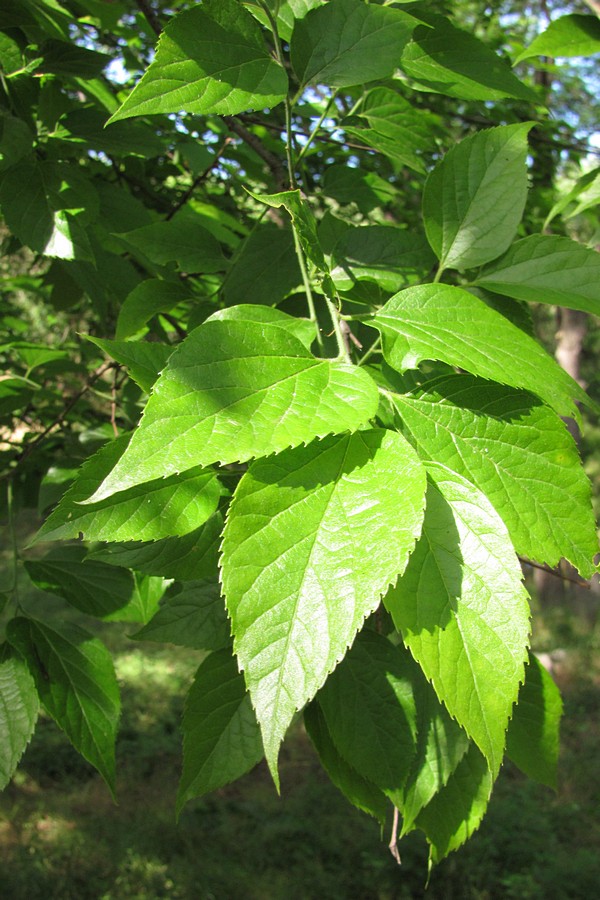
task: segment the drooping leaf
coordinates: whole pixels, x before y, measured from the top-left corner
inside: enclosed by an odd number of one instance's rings
[[[101,642],[79,627],[62,623],[56,629],[36,619],[18,617],[11,620],[7,627],[7,638],[15,649],[25,658],[43,706],[59,727],[63,730],[77,751],[100,772],[114,796],[115,776],[115,738],[120,708],[119,691],[110,653]]]
[[[363,630],[341,663],[328,678],[318,695],[318,703],[323,712],[329,733],[337,750],[346,761],[365,778],[375,784],[400,808],[403,800],[403,789],[416,755],[417,710],[413,691],[411,662],[401,648],[393,646],[387,638],[372,631]]]
[[[524,210],[528,187],[526,163],[527,151],[527,134],[531,127],[531,122],[488,129],[466,138],[450,150],[429,175],[423,192],[423,215],[427,237],[443,268],[450,267],[462,270],[481,265],[497,258],[507,249],[514,238]]]
[[[403,835],[411,830],[419,813],[448,782],[467,752],[470,744],[466,733],[450,715],[439,700],[417,663],[412,661],[410,673],[416,705],[416,724],[417,730],[416,753],[404,787],[401,803]]]
[[[372,782],[362,776],[341,756],[332,740],[323,714],[316,700],[304,710],[304,721],[306,729],[314,745],[322,764],[333,783],[355,807],[371,815],[384,825],[390,804],[384,793]]]
[[[554,235],[532,235],[514,243],[501,258],[487,266],[480,274],[475,282],[488,290],[526,301],[554,304],[584,311],[596,316],[600,315],[600,295],[598,289],[600,278],[600,253],[565,237]]]
[[[223,524],[222,514],[217,510],[201,527],[184,536],[168,538],[148,543],[136,542],[109,545],[105,548],[89,554],[88,558],[93,561],[100,561],[116,567],[129,567],[149,575],[161,576],[182,581],[192,581],[196,579],[217,579],[218,550]]]
[[[39,707],[39,700],[34,681],[24,660],[7,642],[0,645],[0,732],[2,736],[0,742],[0,790],[4,789],[12,777],[20,759],[34,731]]]
[[[83,464],[77,479],[38,532],[37,540],[66,540],[79,537],[80,532],[87,540],[119,542],[131,540],[142,541],[153,541],[194,531],[214,513],[223,490],[213,471],[199,468],[191,469],[179,476],[173,476],[129,489],[94,505],[82,505],[81,501],[92,495],[123,454],[131,435],[126,434],[107,444]]]
[[[190,291],[178,282],[169,282],[157,279],[149,279],[140,283],[127,297],[119,310],[116,329],[116,339],[122,341],[137,333],[157,313],[169,311],[180,303],[190,299]]]
[[[435,795],[416,820],[416,826],[425,832],[430,848],[430,862],[435,865],[469,839],[479,826],[484,815],[490,798],[494,779],[489,769],[485,758],[473,744],[443,789]]]
[[[260,28],[243,6],[233,0],[205,0],[201,5],[181,12],[167,26],[160,38],[154,60],[132,93],[112,117],[111,122],[137,115],[186,112],[200,114],[234,115],[241,112],[275,106],[285,98],[288,86],[286,73],[271,56],[263,40]]]
[[[281,301],[291,291],[301,283],[301,275],[294,247],[293,235],[290,229],[284,229],[271,225],[264,225],[257,228],[246,240],[239,256],[229,271],[223,286],[223,295],[228,305],[252,303],[272,305]]]
[[[184,211],[173,219],[154,223],[119,235],[125,243],[139,250],[155,264],[164,264],[175,261],[182,271],[206,274],[223,271],[226,267],[227,263],[219,242],[192,211]]]
[[[327,4],[311,11],[295,25],[290,44],[291,62],[301,84],[320,83],[338,88],[346,87],[389,77],[398,65],[403,47],[409,39],[416,22],[413,17],[397,9],[353,2],[355,0],[330,0]]]
[[[587,396],[575,381],[567,375],[539,344],[475,296],[457,287],[434,284],[408,288],[392,297],[369,322],[382,333],[384,357],[391,367],[400,372],[415,368],[423,360],[439,360],[484,378],[527,390],[542,398],[561,415],[578,417],[578,413],[573,401],[589,402]]]
[[[371,378],[357,367],[338,361],[316,359],[297,338],[277,325],[251,321],[217,320],[206,323],[193,331],[174,352],[155,386],[140,424],[123,456],[90,501],[95,502],[137,484],[213,462],[229,463],[267,454],[338,431],[355,430],[375,414],[378,401],[377,389]]]
[[[322,283],[324,291],[329,297],[333,296],[333,287],[330,280],[329,268],[322,250],[318,236],[316,220],[308,204],[302,197],[299,188],[274,194],[259,194],[248,191],[255,199],[274,208],[284,207],[290,215],[301,246],[307,259],[316,269]]]
[[[237,654],[260,723],[268,761],[275,778],[278,748],[294,714],[310,700],[342,657],[365,619],[377,606],[384,591],[404,568],[423,520],[424,472],[412,448],[395,433],[377,429],[326,439],[253,463],[241,480],[229,510],[222,548],[222,580]]]
[[[566,14],[551,22],[545,30],[535,38],[528,48],[524,49],[515,60],[515,64],[534,56],[558,57],[569,58],[593,55],[600,52],[600,23],[597,17],[593,15]]]
[[[178,645],[206,651],[219,650],[230,645],[230,630],[220,586],[216,580],[200,580],[185,583],[182,589],[173,594],[168,593],[163,604],[153,617],[141,630],[129,636],[135,639],[156,642],[168,642]]]
[[[434,687],[438,697],[483,752],[494,774],[498,772],[504,752],[506,728],[524,676],[529,632],[529,609],[519,563],[503,523],[485,496],[465,479],[436,464],[428,464],[430,478],[423,534],[410,559],[405,573],[387,595],[385,602],[404,641]]]
[[[244,775],[262,759],[264,754],[260,731],[243,679],[229,648],[211,654],[200,666],[186,700],[183,721],[183,769],[177,797],[177,808],[179,813],[188,800],[199,797]]]
[[[366,93],[360,104],[353,112],[357,119],[352,118],[343,124],[347,134],[372,147],[387,156],[396,167],[406,166],[418,172],[426,172],[422,154],[431,148],[434,138],[435,118],[427,111],[413,106],[397,92],[389,88],[376,87]]]
[[[487,496],[507,527],[516,550],[527,558],[554,566],[564,557],[579,569],[583,577],[591,577],[595,570],[593,559],[599,548],[591,502],[591,486],[581,466],[576,445],[560,418],[531,395],[465,375],[455,375],[433,381],[420,390],[407,395],[393,394],[393,402],[400,416],[403,433],[417,448],[421,455],[441,463],[465,477]]]
[[[71,605],[83,612],[106,621],[121,621],[146,622],[155,612],[165,587],[161,578],[150,588],[128,571],[114,568],[100,561],[86,559],[86,548],[81,544],[74,545],[64,544],[57,547],[40,560],[30,560],[25,563],[29,576],[38,587],[63,598]]]
[[[474,35],[457,28],[445,17],[428,15],[427,24],[419,25],[413,33],[412,39],[403,50],[400,66],[422,88],[465,100],[495,100],[510,97],[536,103],[536,93],[519,81],[505,62]]]
[[[559,690],[552,678],[534,654],[530,654],[525,680],[520,692],[518,702],[507,732],[507,755],[527,776],[556,789],[559,745],[559,729],[562,712],[562,702]]]

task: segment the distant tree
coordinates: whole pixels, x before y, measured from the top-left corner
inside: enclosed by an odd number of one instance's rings
[[[501,4],[441,5],[350,0],[205,0],[201,3],[136,0],[4,0],[0,12],[0,209],[3,215],[0,312],[4,334],[0,399],[3,502],[11,541],[11,584],[5,589],[0,669],[0,781],[7,784],[34,729],[40,703],[114,791],[119,694],[110,653],[93,635],[56,617],[36,618],[18,591],[23,567],[34,584],[97,620],[139,623],[136,640],[167,642],[206,651],[188,695],[183,721],[183,772],[176,806],[238,778],[265,756],[277,785],[279,745],[300,714],[327,773],[352,803],[392,828],[391,846],[413,828],[425,832],[433,864],[461,845],[479,825],[505,755],[531,777],[555,785],[561,703],[556,686],[529,650],[530,612],[519,560],[552,568],[565,558],[587,579],[596,571],[597,538],[589,484],[562,416],[580,421],[579,405],[593,402],[535,339],[529,303],[600,315],[600,257],[594,248],[600,169],[572,170],[588,157],[588,132],[562,108],[553,122],[545,121],[548,82],[569,88],[554,60],[600,52],[600,24],[593,14],[560,14],[533,39]],[[14,515],[29,504],[48,514],[36,540],[54,543],[42,558],[16,546]],[[555,193],[563,172],[572,177],[567,192]]]

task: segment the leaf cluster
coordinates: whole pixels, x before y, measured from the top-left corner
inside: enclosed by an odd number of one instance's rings
[[[543,210],[531,210],[528,163],[539,155],[539,121],[547,99],[526,70],[461,26],[458,14],[433,14],[429,5],[333,0],[214,0],[180,4],[160,18],[148,5],[92,0],[9,0],[0,12],[0,205],[9,264],[2,269],[5,374],[0,381],[6,519],[33,494],[46,517],[36,541],[54,543],[46,554],[24,553],[25,573],[35,586],[91,618],[135,623],[134,640],[170,642],[202,653],[183,716],[183,769],[176,807],[240,777],[265,757],[277,786],[279,746],[300,715],[328,775],[352,803],[382,822],[401,814],[401,833],[423,831],[433,864],[461,845],[479,826],[504,757],[544,784],[555,785],[561,703],[555,685],[530,650],[530,611],[519,559],[551,567],[566,559],[585,579],[595,574],[598,545],[589,485],[564,418],[581,419],[580,406],[593,403],[536,340],[528,304],[558,305],[599,316],[600,256],[566,234],[569,218],[595,215],[596,170]],[[0,778],[7,784],[32,733],[40,704],[114,790],[119,697],[110,653],[87,629],[33,614],[20,597],[17,547],[0,657]],[[598,52],[600,40],[594,16],[563,16],[513,61]],[[49,336],[31,340],[36,309],[46,310]],[[450,117],[487,126],[459,136]]]

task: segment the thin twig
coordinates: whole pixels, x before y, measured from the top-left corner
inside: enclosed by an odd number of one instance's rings
[[[590,583],[581,579],[575,578],[550,567],[546,565],[537,563],[523,557],[519,556],[520,563],[540,570],[562,580],[567,581],[587,590],[591,589]]]
[[[5,473],[0,476],[0,481],[11,479],[17,466],[21,465],[31,454],[44,438],[57,427],[63,423],[66,417],[73,408],[86,393],[92,388],[96,381],[110,369],[119,365],[112,360],[99,367],[90,374],[83,387],[65,403],[61,411],[50,424],[31,441],[15,459],[15,464],[9,472]]]
[[[217,151],[209,166],[195,178],[190,186],[182,195],[166,217],[166,221],[170,221],[175,215],[187,202],[193,194],[196,189],[209,175],[213,170],[224,153],[228,145],[232,142],[232,138],[227,136]]]
[[[277,187],[280,189],[284,187],[286,182],[286,178],[285,169],[279,158],[265,147],[257,136],[244,127],[244,126],[238,119],[231,116],[223,116],[222,119],[230,130],[237,135],[260,156],[267,165],[272,173]]]

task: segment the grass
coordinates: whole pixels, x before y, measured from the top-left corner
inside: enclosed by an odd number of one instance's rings
[[[402,867],[393,862],[375,822],[351,808],[324,776],[305,733],[297,727],[282,751],[282,797],[278,797],[263,763],[240,782],[186,805],[178,824],[173,813],[180,766],[180,718],[185,694],[201,655],[179,648],[138,644],[127,637],[133,626],[99,625],[99,634],[113,650],[124,700],[118,748],[118,806],[113,805],[106,787],[48,718],[42,717],[17,774],[0,799],[0,895],[11,900],[213,900],[344,900],[402,900],[419,897],[428,900],[564,900],[596,896],[600,882],[600,725],[600,669],[595,607],[589,597],[585,609],[578,600],[570,612],[564,603],[535,611],[535,649],[550,651],[560,647],[556,671],[565,699],[560,786],[558,794],[526,780],[511,764],[503,767],[484,824],[470,842],[435,869],[426,892],[426,847],[418,835],[410,835],[401,843]],[[43,595],[31,595],[31,604],[59,603]]]

